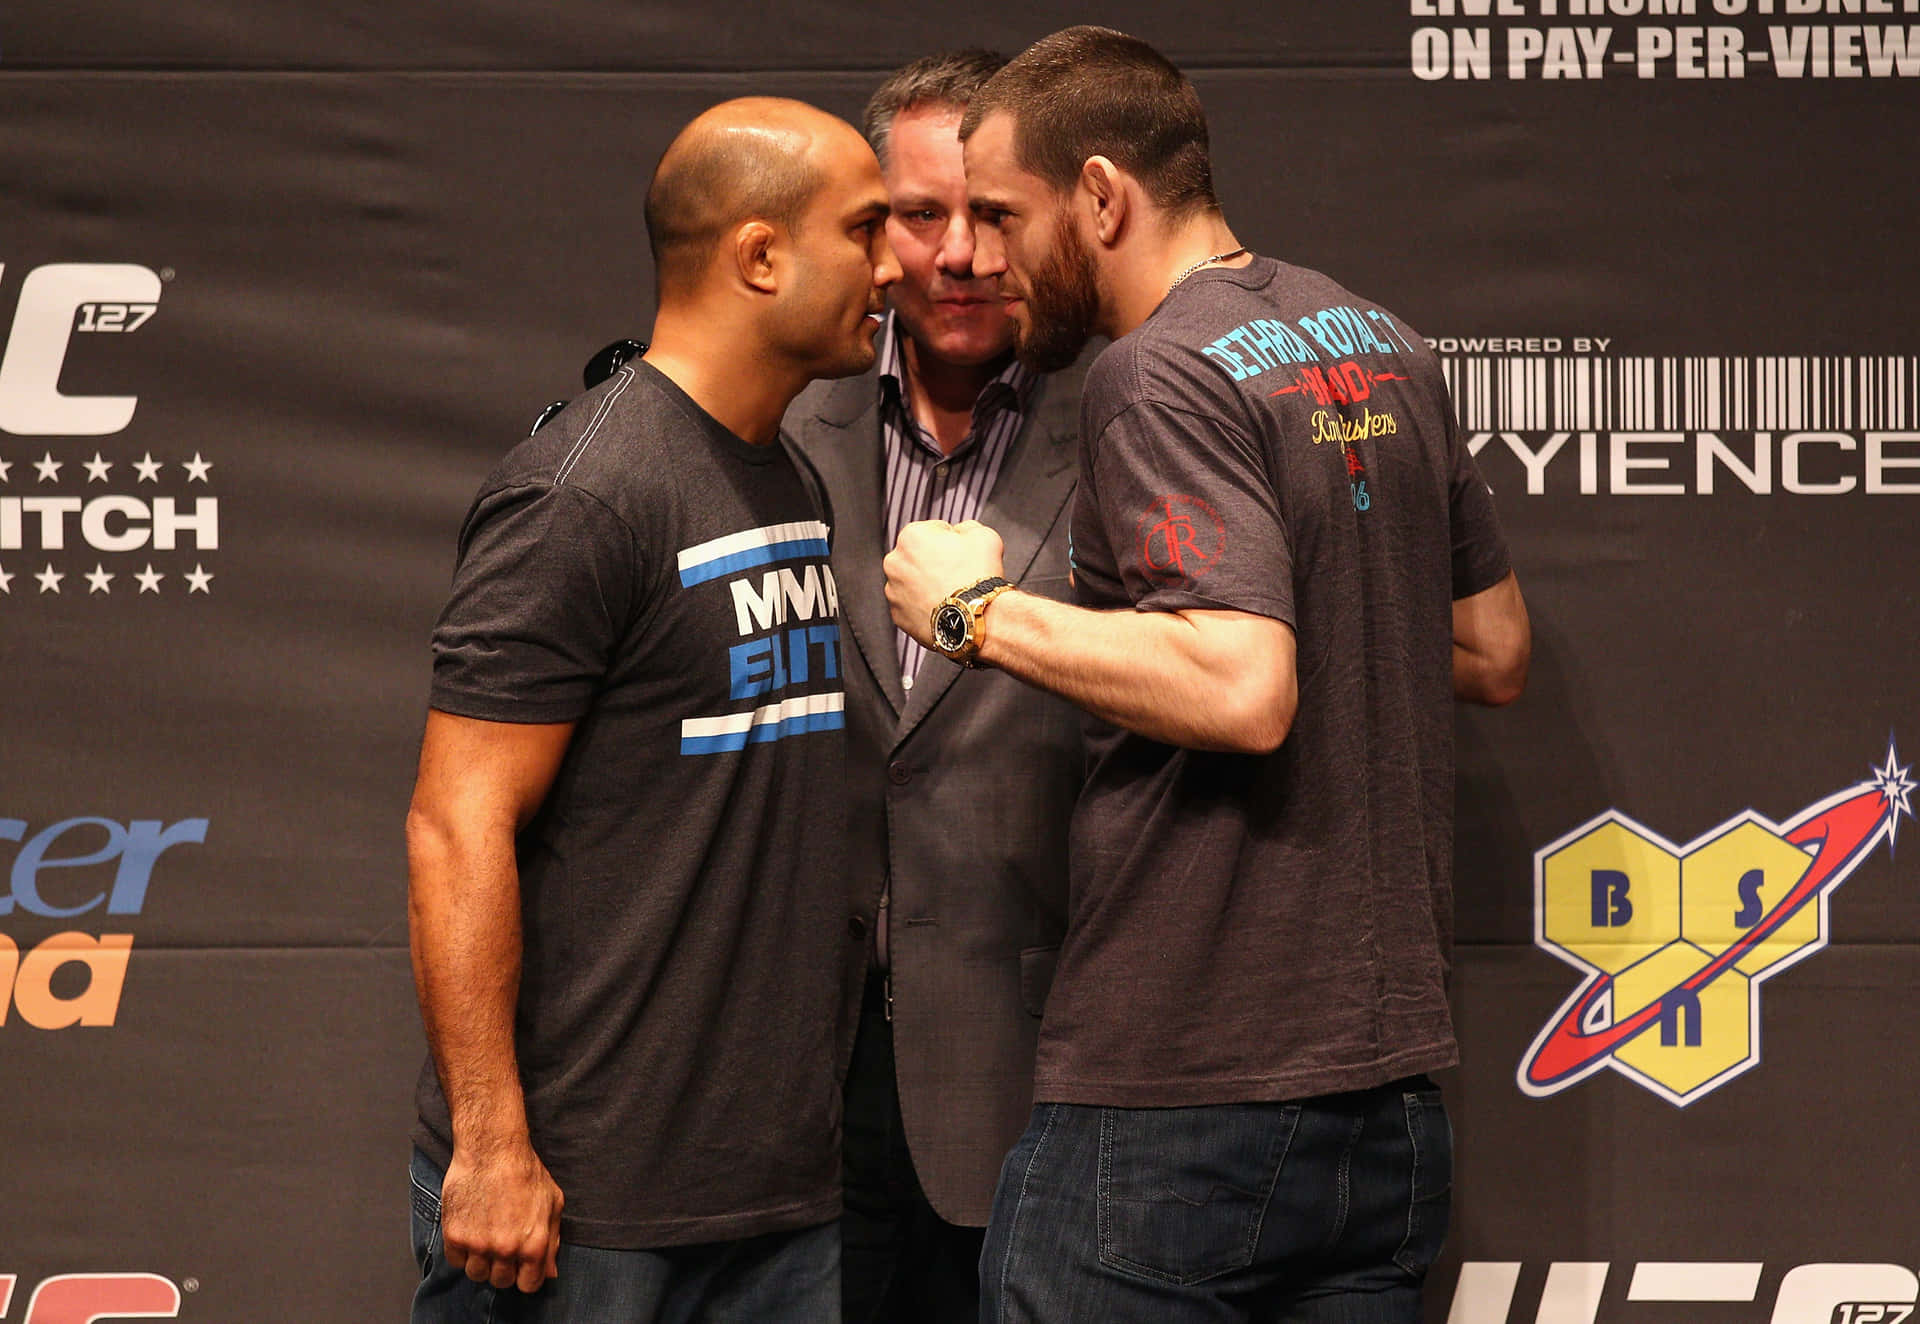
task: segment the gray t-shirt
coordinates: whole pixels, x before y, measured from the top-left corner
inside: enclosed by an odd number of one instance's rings
[[[452,595],[434,635],[433,708],[486,721],[578,723],[549,797],[517,841],[525,940],[515,1037],[534,1145],[566,1196],[563,1238],[594,1247],[641,1248],[731,1239],[825,1222],[839,1213],[839,1101],[834,1060],[845,970],[865,949],[849,932],[842,880],[842,713],[836,590],[828,565],[828,527],[782,446],[753,447],[730,433],[649,364],[637,361],[579,400],[508,456],[484,484],[463,527]],[[442,1165],[451,1157],[447,1110],[430,1061],[420,1078],[418,1144]]]
[[[1072,526],[1077,601],[1099,609],[1229,609],[1272,617],[1295,628],[1299,713],[1282,748],[1265,757],[1187,751],[1095,723],[1090,777],[1073,822],[1070,923],[1042,1029],[1036,1097],[1048,1101],[1142,1107],[1288,1099],[1361,1088],[1453,1063],[1456,1053],[1444,986],[1451,938],[1452,791],[1451,602],[1502,580],[1509,565],[1488,492],[1460,438],[1435,355],[1397,319],[1318,274],[1259,257],[1242,269],[1207,269],[1184,280],[1143,325],[1108,348],[1090,371],[1083,400],[1081,475]]]

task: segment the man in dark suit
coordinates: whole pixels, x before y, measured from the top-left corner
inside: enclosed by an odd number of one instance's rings
[[[881,560],[906,522],[982,518],[1005,536],[1007,577],[1033,593],[1067,596],[1067,510],[1074,483],[1080,370],[1043,377],[1018,365],[996,280],[974,278],[958,124],[968,98],[1005,60],[977,51],[927,57],[894,74],[868,104],[865,129],[883,164],[892,210],[888,233],[903,268],[872,372],[810,387],[787,413],[787,431],[821,474],[833,514],[848,736],[851,907],[874,939],[846,1088],[843,1302],[847,1322],[976,1320],[977,1260],[1002,1158],[1027,1124],[1036,1038],[1065,915],[1066,827],[1084,774],[1078,716],[1070,706],[999,673],[963,670],[893,627],[884,596]]]

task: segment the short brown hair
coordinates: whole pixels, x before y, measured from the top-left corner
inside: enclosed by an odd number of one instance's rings
[[[992,50],[974,48],[931,54],[911,62],[889,76],[873,94],[865,109],[861,128],[884,168],[892,124],[897,114],[919,106],[945,106],[964,111],[976,93],[1008,63],[1007,57]]]
[[[1180,215],[1219,208],[1211,177],[1207,124],[1196,91],[1179,69],[1146,42],[1111,29],[1081,25],[1046,36],[1015,58],[969,101],[959,134],[967,140],[987,115],[1002,111],[1012,116],[1018,164],[1062,192],[1074,186],[1088,157],[1103,155],[1137,178],[1155,203]]]

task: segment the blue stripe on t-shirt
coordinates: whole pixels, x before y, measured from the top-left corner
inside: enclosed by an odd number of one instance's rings
[[[843,710],[794,716],[777,722],[755,725],[749,729],[708,736],[682,738],[680,750],[682,756],[741,751],[750,743],[768,743],[791,735],[844,729],[845,718]]]
[[[679,573],[683,587],[689,587],[742,570],[781,561],[814,557],[825,558],[830,552],[826,539],[809,538],[777,543],[734,553],[703,563],[682,567]]]

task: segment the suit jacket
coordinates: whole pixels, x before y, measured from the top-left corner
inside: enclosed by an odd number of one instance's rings
[[[966,670],[930,651],[910,691],[902,686],[895,631],[884,596],[885,516],[878,374],[862,376],[813,384],[785,416],[788,434],[822,479],[832,513],[848,735],[850,907],[871,932],[883,887],[891,876],[889,946],[898,1091],[906,1137],[922,1189],[942,1219],[961,1225],[985,1225],[1001,1161],[1028,1124],[1038,1028],[1066,920],[1067,826],[1086,772],[1079,715],[1070,705],[999,672]],[[1077,470],[1077,418],[1083,366],[1038,382],[1022,428],[978,517],[1005,540],[1005,576],[1028,591],[1067,598],[1067,521]],[[863,973],[853,974],[841,1062],[850,1056]]]

